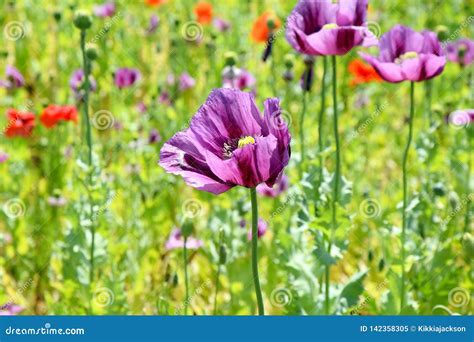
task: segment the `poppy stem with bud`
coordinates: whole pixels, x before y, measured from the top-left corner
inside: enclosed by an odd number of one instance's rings
[[[408,177],[406,168],[407,164],[408,155],[412,139],[413,133],[414,107],[414,83],[412,80],[410,88],[410,105],[409,128],[408,138],[403,157],[403,162],[402,166],[403,172],[403,200],[402,223],[401,248],[402,268],[401,286],[400,303],[400,311],[402,310],[405,304],[405,293],[406,289],[405,282],[406,274],[405,265],[406,253],[405,246],[406,232],[407,222],[406,211],[408,203],[408,196],[407,191]]]
[[[258,309],[258,315],[264,315],[264,310],[263,299],[260,285],[258,269],[258,258],[257,254],[258,248],[258,208],[257,201],[256,188],[250,188],[250,192],[252,208],[252,268],[254,284],[256,293]]]
[[[187,315],[187,311],[189,296],[188,272],[188,268],[187,249],[187,236],[184,236],[183,254],[184,270],[185,293],[184,310],[184,315]]]
[[[322,153],[324,149],[323,129],[326,100],[326,85],[327,63],[327,58],[323,55],[323,73],[321,83],[321,106],[319,114],[318,123],[318,137],[319,151],[320,173],[320,185],[323,180],[323,169],[324,159]]]

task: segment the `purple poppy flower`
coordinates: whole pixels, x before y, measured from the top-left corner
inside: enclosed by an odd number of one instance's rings
[[[84,77],[84,73],[82,69],[79,69],[75,70],[70,79],[69,84],[75,95],[76,99],[80,100],[83,98],[84,94],[82,87],[83,87]],[[90,91],[95,91],[97,87],[97,85],[95,79],[90,74],[89,81],[90,87]]]
[[[136,107],[138,111],[138,112],[142,113],[146,113],[148,109],[148,108],[144,102],[139,102],[141,103],[138,103]]]
[[[241,90],[254,90],[256,82],[255,77],[251,73],[244,69],[237,69],[234,73],[227,72],[224,68],[223,77],[223,88],[233,88]],[[229,66],[225,68],[230,68]],[[236,68],[231,67],[234,69]]]
[[[266,232],[268,227],[268,223],[264,220],[261,218],[258,219],[257,230],[257,237],[259,238],[263,236]],[[252,239],[252,232],[253,231],[249,230],[248,235],[248,240],[251,241]]]
[[[24,308],[18,305],[16,305],[12,303],[8,303],[0,307],[0,316],[11,316],[16,315],[24,310]]]
[[[129,87],[133,85],[139,80],[141,76],[140,72],[136,69],[126,68],[119,68],[115,73],[115,84],[118,88],[122,88]]]
[[[166,250],[170,250],[180,248],[184,248],[184,239],[179,228],[174,228],[170,234],[170,236],[165,245]],[[186,243],[186,248],[189,249],[197,249],[203,246],[203,242],[200,240],[196,239],[192,237],[188,237]]]
[[[179,78],[179,88],[182,92],[183,91],[193,88],[195,86],[196,82],[187,72],[185,72],[181,74]]]
[[[2,86],[8,89],[15,89],[24,86],[25,82],[23,75],[21,74],[19,70],[14,67],[10,65],[7,65],[5,74],[6,80],[4,80],[0,81]]]
[[[229,22],[220,18],[216,18],[213,20],[213,24],[216,29],[221,32],[227,32],[230,28],[231,26]]]
[[[159,142],[161,139],[161,137],[157,129],[152,129],[150,132],[149,138],[148,141],[149,144],[153,144]]]
[[[452,62],[458,63],[462,66],[466,66],[470,64],[474,61],[474,41],[464,38],[455,42],[448,44],[446,48],[447,58]]]
[[[457,110],[449,114],[447,118],[448,123],[456,127],[466,127],[470,125],[470,124],[474,122],[474,109],[464,109],[462,110]]]
[[[264,196],[273,198],[276,197],[287,190],[289,185],[288,178],[286,175],[282,174],[281,178],[277,181],[273,187],[269,187],[264,183],[258,185],[256,189],[258,193]]]
[[[94,14],[99,17],[110,17],[114,16],[116,9],[115,3],[111,1],[112,2],[107,2],[101,5],[95,6],[94,9]]]
[[[401,25],[397,25],[382,36],[379,44],[380,50],[379,57],[375,57],[367,54],[361,54],[365,61],[372,65],[379,75],[387,82],[396,83],[407,80],[412,81],[422,81],[430,79],[440,74],[443,70],[446,62],[446,58],[443,54],[440,44],[435,33],[430,31],[417,32],[407,27]]]
[[[0,163],[2,163],[6,161],[7,159],[8,161],[9,155],[7,153],[1,152],[0,153]]]
[[[290,158],[290,143],[291,137],[286,124],[281,118],[281,110],[278,98],[267,99],[264,103],[264,116],[262,117],[256,105],[253,94],[233,89],[222,88],[213,90],[204,104],[200,108],[191,121],[189,128],[176,134],[162,147],[160,157],[160,164],[167,172],[183,176],[187,184],[198,189],[217,194],[227,191],[237,185],[252,188],[264,182],[271,188],[279,177]]]
[[[375,45],[377,41],[376,37],[368,29],[366,23],[366,16],[368,4],[368,0],[342,0],[335,4],[330,0],[320,0],[316,1],[300,0],[288,18],[287,23],[286,38],[296,51],[304,54],[315,55],[343,55],[347,53],[356,46],[362,45],[366,46]]]
[[[160,21],[157,15],[152,15],[149,22],[149,25],[146,31],[147,34],[151,34],[155,32],[159,25]]]

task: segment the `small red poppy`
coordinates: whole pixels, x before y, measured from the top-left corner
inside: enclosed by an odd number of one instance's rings
[[[211,22],[213,14],[213,9],[212,4],[209,3],[204,1],[202,1],[195,5],[194,12],[197,18],[197,21],[202,24],[207,24]]]
[[[270,12],[266,12],[256,19],[253,25],[251,33],[251,38],[256,42],[267,42],[273,30],[276,30],[280,28],[281,24],[280,20],[276,16]],[[270,21],[273,22],[273,27],[269,26]]]
[[[56,126],[59,121],[72,121],[77,122],[77,109],[73,106],[68,106],[50,105],[44,109],[40,117],[40,121],[45,127],[50,128]]]
[[[35,115],[30,112],[22,112],[15,109],[7,109],[7,117],[8,121],[7,126],[4,132],[7,137],[21,136],[26,137],[30,135],[35,125]]]
[[[364,63],[360,59],[355,59],[349,64],[348,68],[349,72],[353,77],[350,82],[350,86],[355,86],[361,84],[372,82],[378,82],[382,81],[381,77],[378,74],[373,67],[369,65]]]

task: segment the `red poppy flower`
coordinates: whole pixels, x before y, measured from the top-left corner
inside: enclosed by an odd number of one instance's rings
[[[50,128],[54,127],[60,121],[72,121],[77,122],[77,109],[73,106],[68,106],[50,105],[44,109],[41,115],[40,120],[45,127]]]
[[[7,114],[8,122],[7,126],[5,130],[5,134],[7,137],[22,136],[26,137],[30,135],[35,125],[35,115],[30,112],[22,112],[15,109],[8,109]]]
[[[159,6],[163,4],[167,0],[146,0],[146,3],[151,6]]]
[[[280,20],[276,16],[270,12],[266,12],[259,17],[258,17],[253,25],[251,33],[251,38],[256,42],[267,42],[273,30],[280,28],[281,24]],[[270,28],[269,21],[273,21],[273,28]]]
[[[200,1],[202,2],[197,3],[194,9],[194,12],[197,18],[197,21],[202,24],[207,24],[211,22],[213,14],[213,9],[212,4],[209,3],[204,1]]]
[[[350,63],[348,68],[349,72],[353,77],[350,82],[350,86],[355,86],[361,84],[372,82],[379,82],[382,80],[381,78],[372,66],[369,65],[362,62],[361,60],[355,59]]]

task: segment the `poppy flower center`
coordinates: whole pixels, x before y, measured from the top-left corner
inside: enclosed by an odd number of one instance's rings
[[[238,144],[238,148],[242,148],[247,145],[251,144],[255,144],[255,139],[253,137],[249,136],[245,136],[245,137],[239,139]]]
[[[413,51],[409,51],[401,55],[397,58],[395,60],[396,63],[399,64],[400,64],[407,60],[416,58],[418,57],[418,53]]]
[[[335,23],[329,23],[331,24],[326,24],[321,28],[324,29],[333,29],[338,27],[339,26]]]

